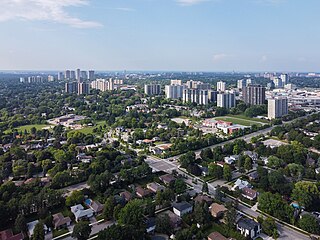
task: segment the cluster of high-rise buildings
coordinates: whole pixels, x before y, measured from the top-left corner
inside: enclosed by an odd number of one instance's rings
[[[273,83],[275,88],[282,88],[286,86],[289,82],[289,75],[287,74],[281,74],[278,78],[277,76],[272,78]]]
[[[42,83],[46,81],[46,79],[42,76],[30,76],[26,78],[24,77],[20,77],[20,82],[23,83]]]
[[[247,79],[241,79],[237,81],[237,87],[239,90],[243,90],[242,89],[250,84],[252,84],[252,80],[249,78]]]
[[[73,81],[74,82],[69,82],[65,83],[65,92],[70,94],[75,93],[79,95],[85,94],[89,94],[90,92],[90,84],[85,82],[81,82]]]
[[[185,102],[198,103],[196,104],[204,105],[208,104],[210,102],[215,102],[217,99],[217,92],[212,89],[211,88],[210,84],[201,82],[202,81],[197,81],[189,80],[184,84],[183,85],[182,80],[171,80],[171,81],[170,85],[165,85],[165,90],[166,98],[175,99],[182,99],[184,103]]]
[[[91,87],[92,89],[96,89],[104,92],[105,91],[112,91],[114,88],[114,84],[115,84],[113,79],[111,77],[109,80],[105,79],[96,79],[96,80],[91,82]]]
[[[222,81],[218,81],[220,82],[217,82],[217,92],[218,90],[217,97],[217,106],[220,107],[228,109],[236,106],[236,95],[234,92],[227,90],[226,89],[226,83]]]
[[[64,72],[59,72],[58,75],[58,80],[75,80],[79,81],[92,80],[90,81],[94,80],[95,76],[95,74],[94,70],[84,71],[78,69],[76,70],[67,70]]]

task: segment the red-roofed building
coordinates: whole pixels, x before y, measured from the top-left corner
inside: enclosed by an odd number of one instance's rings
[[[0,234],[0,240],[22,240],[24,239],[24,235],[21,233],[14,235],[13,234],[12,229],[6,229],[8,230],[1,231]]]

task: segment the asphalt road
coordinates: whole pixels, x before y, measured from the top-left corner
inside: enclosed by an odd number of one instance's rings
[[[109,227],[113,225],[114,224],[116,223],[114,222],[103,222],[101,223],[94,223],[92,226],[92,228],[90,236],[92,236]],[[76,240],[70,236],[66,236],[68,237],[62,238],[60,239],[67,240]]]
[[[161,159],[151,156],[147,156],[146,161],[154,171],[162,171],[170,173],[175,169],[179,173],[184,175],[189,178],[185,181],[192,186],[197,193],[202,192],[202,184],[199,180],[196,184],[192,180],[194,177],[180,170],[179,167],[178,159],[182,154],[177,156],[165,159]],[[277,222],[278,229],[280,236],[278,239],[287,240],[307,240],[311,238],[295,230],[281,224]],[[231,140],[208,147],[213,148],[218,146],[222,146],[226,144],[234,141],[237,139],[242,139],[248,142],[250,141],[252,137],[257,136],[261,134],[265,134],[272,130],[274,127],[269,128],[265,129]],[[246,205],[239,204],[239,210],[252,217],[256,219],[259,215],[259,213],[245,206]],[[209,193],[212,198],[214,193],[216,184],[214,182],[208,183]],[[195,151],[196,154],[200,154],[204,148],[199,150]],[[221,184],[219,181],[219,185],[223,186],[223,181]]]
[[[280,237],[277,239],[286,240],[310,240],[310,237],[303,234],[286,226],[281,224],[282,223],[277,223],[277,225]],[[260,214],[250,208],[239,203],[238,208],[240,211],[252,217],[257,218]]]

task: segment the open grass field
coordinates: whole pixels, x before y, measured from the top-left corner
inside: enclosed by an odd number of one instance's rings
[[[38,130],[40,130],[46,127],[52,127],[50,126],[54,127],[52,125],[38,124],[31,124],[33,125],[29,125],[21,126],[14,129],[17,129],[18,132],[22,131],[23,133],[26,129],[28,131],[26,132],[30,132],[32,130],[30,129],[34,127]],[[10,130],[6,130],[5,132],[6,134],[12,131]]]
[[[269,121],[265,119],[252,118],[242,115],[226,115],[229,117],[234,117],[246,120],[259,122],[260,123],[269,123]]]
[[[77,130],[73,130],[71,131],[76,131],[86,134],[91,134],[93,133],[93,129],[95,128],[99,128],[99,127],[104,125],[106,124],[105,121],[98,121],[95,125],[95,126],[90,127],[86,127],[82,129]]]
[[[239,124],[245,126],[249,126],[256,125],[260,126],[265,123],[258,121],[256,120],[258,119],[252,120],[250,118],[246,119],[240,118],[237,116],[233,116],[229,115],[231,116],[217,117],[214,119],[219,120],[231,122],[234,124]]]

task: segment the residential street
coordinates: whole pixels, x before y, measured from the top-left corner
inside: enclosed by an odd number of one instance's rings
[[[171,170],[176,170],[179,174],[183,174],[189,178],[185,181],[190,185],[193,186],[194,190],[199,194],[202,190],[202,182],[198,180],[196,184],[192,180],[194,177],[179,169],[179,165],[178,161],[177,161],[182,154],[177,156],[164,159],[157,158],[153,156],[147,156],[146,161],[154,171],[163,171],[169,173],[173,172]],[[278,239],[289,240],[306,240],[311,238],[299,232],[281,224],[277,223],[280,236]],[[226,144],[234,141],[237,139],[242,139],[250,143],[251,138],[257,136],[261,134],[265,135],[274,128],[274,126],[269,128],[258,131],[244,136],[221,143],[209,147],[214,148],[218,146],[222,146]],[[239,210],[250,216],[255,218],[259,216],[259,213],[239,203]],[[222,186],[226,181],[220,180],[208,183],[209,193],[212,196],[214,194],[215,188],[218,185]],[[199,155],[204,148],[196,151],[194,152]]]
[[[91,236],[92,236],[105,229],[113,225],[114,224],[116,223],[114,222],[104,222],[100,223],[93,223],[92,226]],[[75,239],[70,236],[63,238],[58,238],[60,239],[69,240],[73,240]]]

